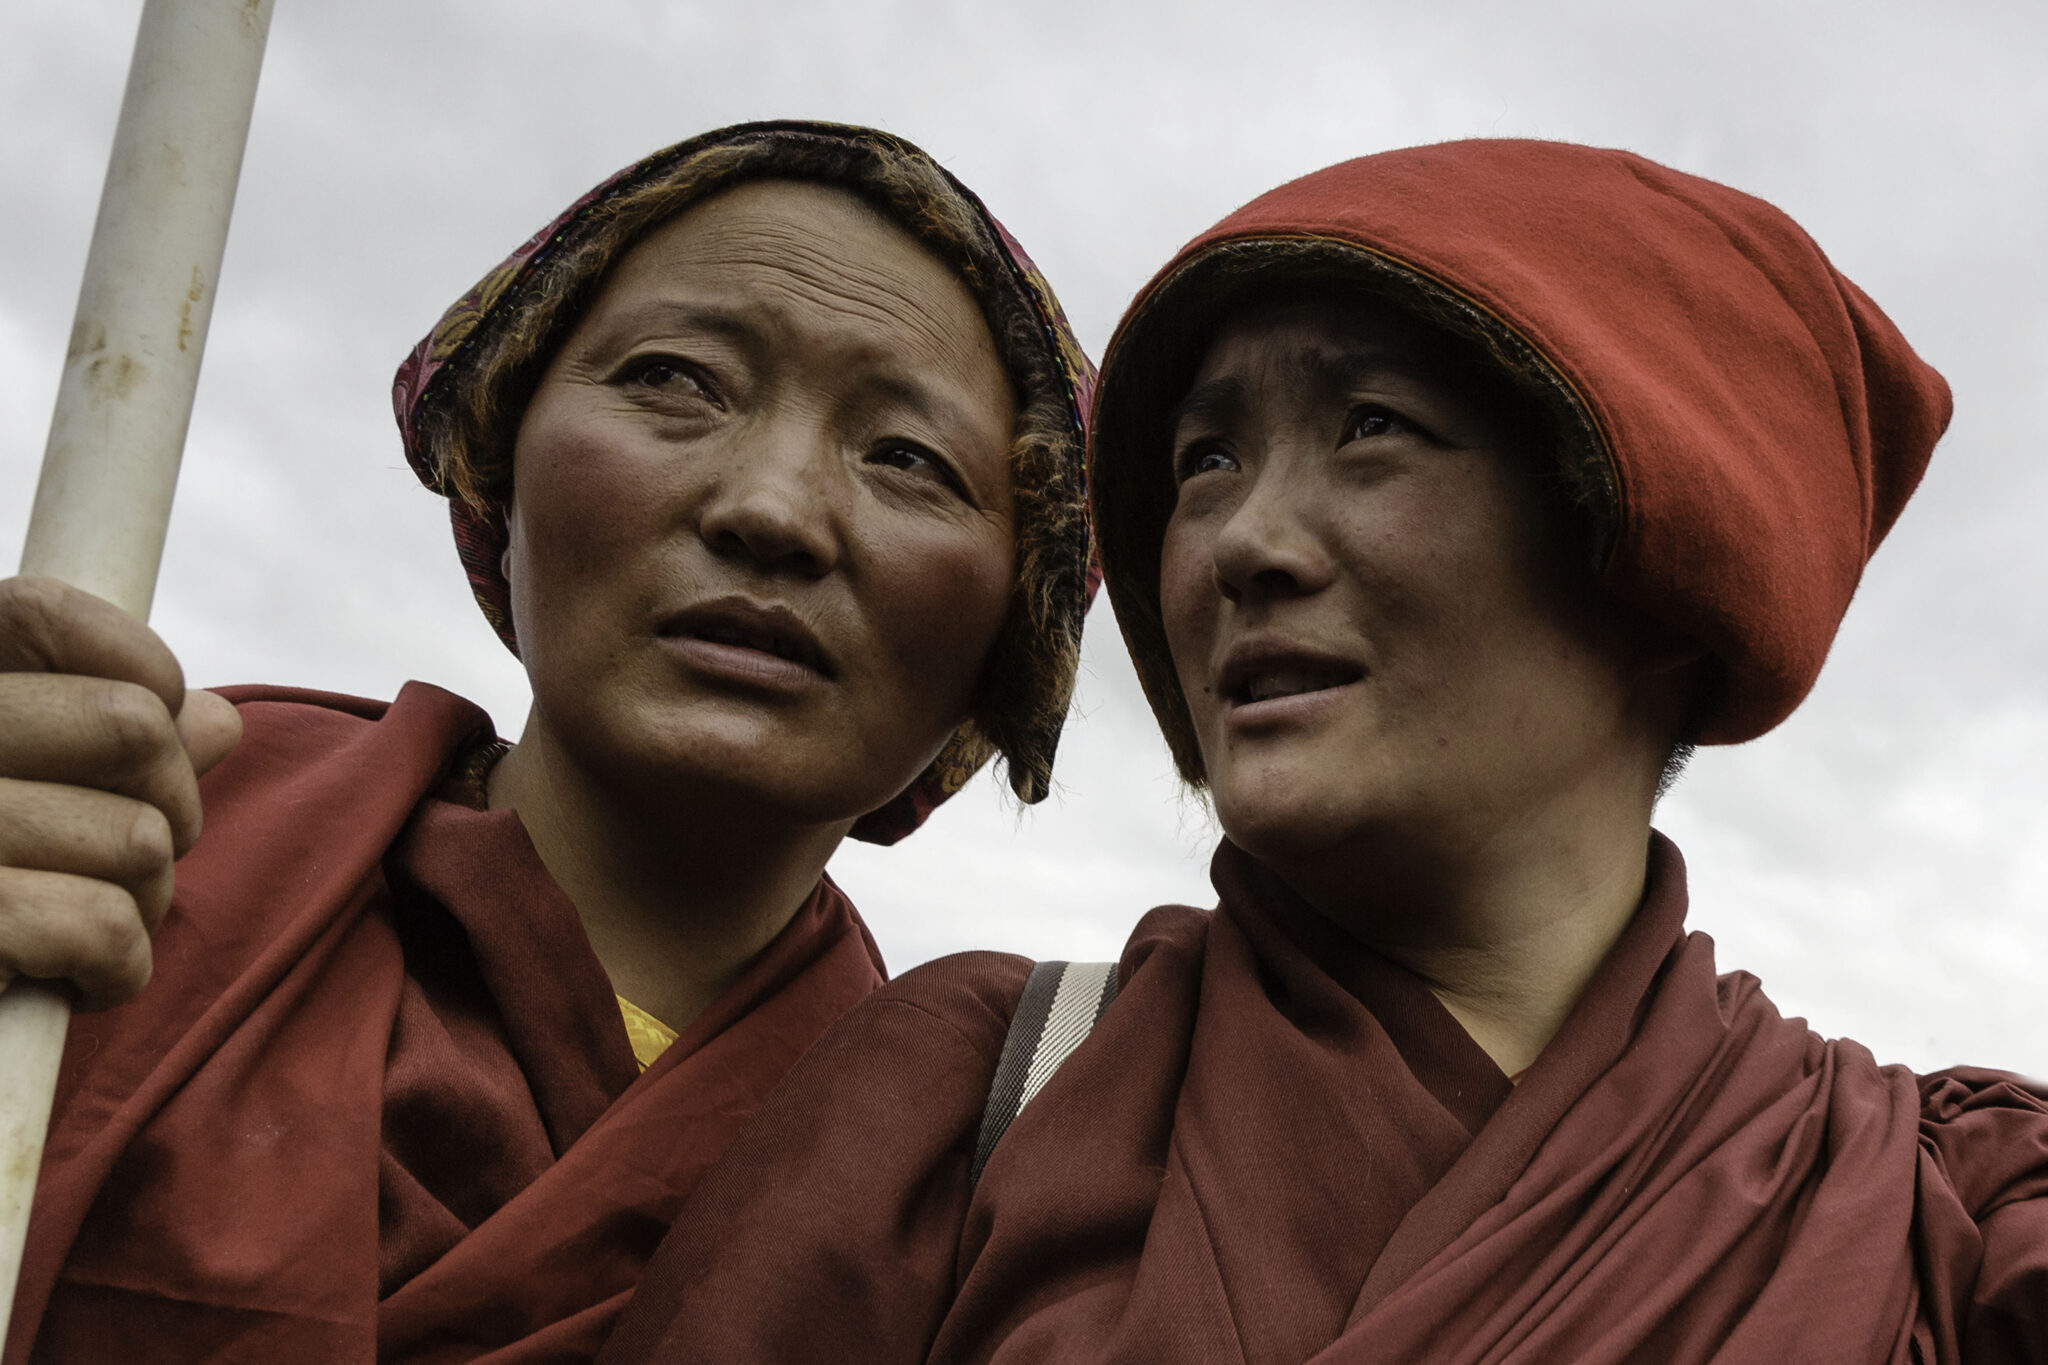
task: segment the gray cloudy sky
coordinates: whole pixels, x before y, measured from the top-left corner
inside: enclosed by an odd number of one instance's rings
[[[405,470],[387,406],[391,370],[451,299],[592,182],[662,144],[741,118],[811,116],[879,125],[919,141],[977,189],[1045,267],[1093,351],[1136,286],[1183,240],[1263,188],[1341,158],[1420,141],[1512,133],[1624,146],[1773,199],[1797,217],[1953,382],[1959,412],[1920,495],[1872,568],[1816,693],[1799,715],[1759,744],[1703,754],[1660,818],[1693,867],[1693,925],[1716,935],[1723,964],[1757,971],[1782,1009],[1921,1069],[1965,1061],[2048,1074],[2048,781],[2048,551],[2039,524],[2048,507],[2048,8],[2038,3],[1716,0],[1712,4],[1057,0],[1053,3],[630,3],[626,0],[280,0],[154,620],[199,682],[278,681],[384,696],[417,676],[477,698],[514,734],[526,707],[523,677],[470,604],[439,508]],[[1207,818],[1179,797],[1107,612],[1098,612],[1060,768],[1062,797],[1021,817],[982,781],[897,850],[848,847],[835,862],[896,968],[969,945],[1075,958],[1112,956],[1141,909],[1163,899],[1206,903]],[[138,0],[14,0],[0,17],[0,554],[20,545],[139,7]]]

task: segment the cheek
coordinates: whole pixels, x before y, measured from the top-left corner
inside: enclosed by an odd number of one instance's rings
[[[1583,642],[1569,611],[1547,581],[1549,567],[1533,551],[1528,529],[1505,509],[1493,509],[1494,515],[1474,518],[1409,555],[1399,579],[1401,591],[1388,593],[1388,612],[1405,655],[1395,680],[1408,704],[1427,715],[1433,733],[1482,754],[1489,744],[1520,743],[1546,734],[1561,724],[1559,684],[1573,692],[1583,668]]]
[[[522,660],[537,702],[563,726],[575,728],[617,708],[620,682],[635,676],[643,660],[635,648],[659,586],[649,550],[662,544],[673,495],[652,476],[657,466],[586,421],[573,406],[535,401],[515,445],[511,609]]]
[[[1190,674],[1203,671],[1207,663],[1216,606],[1222,600],[1214,582],[1213,560],[1206,537],[1177,519],[1169,522],[1161,547],[1160,574],[1160,606],[1168,647],[1187,692]],[[1188,699],[1192,706],[1200,699],[1191,693]]]
[[[571,629],[594,609],[593,597],[617,596],[624,570],[640,548],[660,542],[659,525],[670,494],[655,476],[656,466],[621,449],[617,441],[599,439],[585,425],[564,420],[558,412],[537,409],[521,427],[515,452],[515,549],[512,582],[515,625],[524,643]]]
[[[1014,541],[1008,527],[977,522],[949,528],[900,527],[867,537],[868,617],[890,664],[893,685],[936,700],[950,709],[963,709],[1009,608],[1014,569]]]
[[[518,496],[527,513],[524,523],[535,549],[577,563],[595,554],[610,558],[636,539],[631,533],[638,523],[652,521],[666,499],[647,462],[622,457],[615,445],[575,432],[543,430],[530,442],[522,435],[515,465]]]

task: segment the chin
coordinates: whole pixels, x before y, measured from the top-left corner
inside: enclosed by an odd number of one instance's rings
[[[875,792],[871,769],[846,749],[843,738],[827,743],[799,728],[768,720],[667,710],[590,726],[581,736],[563,735],[563,743],[580,751],[579,765],[653,810],[695,814],[696,819],[780,825],[823,825],[851,819],[886,801],[893,792]]]
[[[1233,781],[1212,787],[1211,796],[1217,816],[1230,840],[1257,859],[1280,866],[1311,860],[1358,836],[1371,821],[1361,802],[1343,795],[1268,777],[1260,782]]]
[[[642,790],[650,801],[678,810],[697,812],[696,818],[724,824],[791,827],[828,825],[850,821],[887,801],[891,793],[875,793],[813,768],[791,769],[785,761],[764,761],[763,755],[734,754],[727,762],[691,753],[643,770]]]

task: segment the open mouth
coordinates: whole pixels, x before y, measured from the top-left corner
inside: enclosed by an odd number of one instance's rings
[[[1219,692],[1232,706],[1242,706],[1325,691],[1361,681],[1365,671],[1353,663],[1295,654],[1260,654],[1234,660],[1224,669]]]
[[[1283,669],[1257,673],[1229,695],[1236,704],[1246,704],[1330,689],[1357,680],[1357,672],[1326,668],[1313,669]]]
[[[729,649],[752,651],[829,678],[835,677],[834,663],[810,629],[790,609],[779,604],[760,604],[744,598],[728,598],[692,607],[663,622],[659,633],[665,637],[700,641]]]

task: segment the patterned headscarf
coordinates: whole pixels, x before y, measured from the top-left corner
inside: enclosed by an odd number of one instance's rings
[[[448,498],[456,545],[478,604],[506,646],[518,654],[503,569],[513,439],[533,386],[614,263],[658,225],[733,185],[766,178],[813,180],[854,190],[955,270],[979,302],[1021,401],[1012,462],[1018,509],[1018,577],[1010,613],[985,669],[979,706],[924,774],[899,796],[855,824],[853,837],[887,845],[907,834],[997,752],[1002,752],[1012,788],[1027,803],[1043,799],[1076,672],[1083,617],[1098,582],[1087,521],[1084,453],[1094,374],[1043,275],[975,196],[913,144],[877,130],[811,122],[766,122],[718,129],[655,153],[614,175],[580,198],[457,301],[398,368],[392,398],[409,463],[426,487]]]

